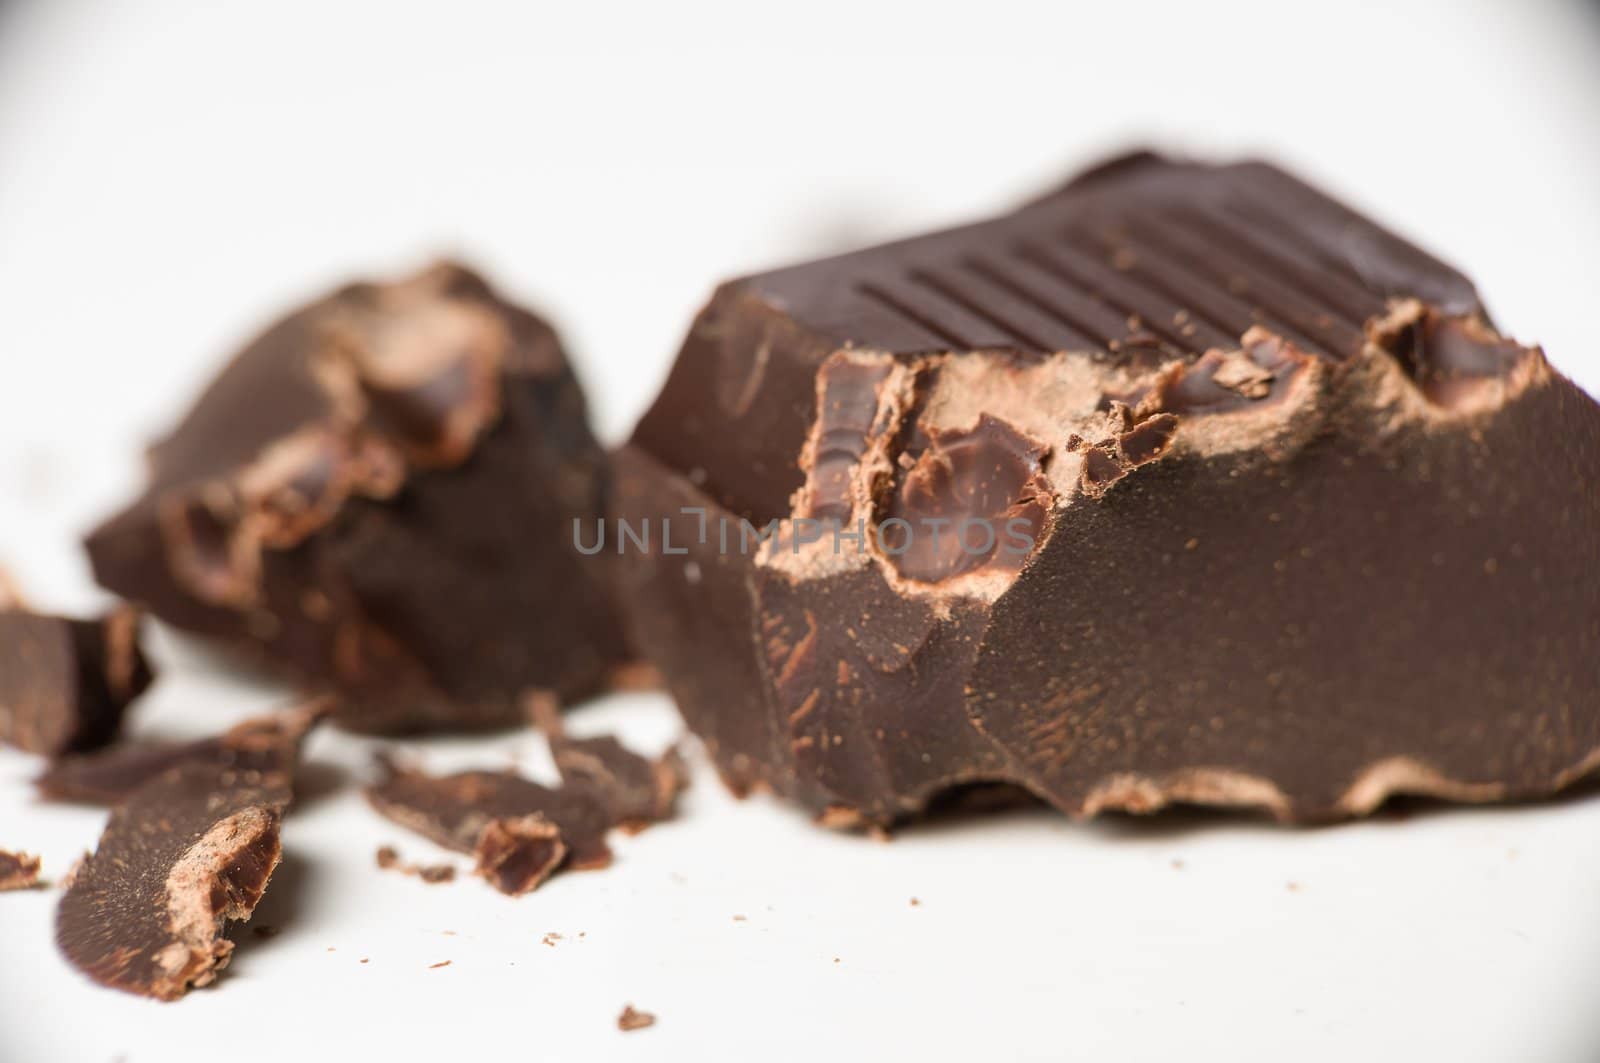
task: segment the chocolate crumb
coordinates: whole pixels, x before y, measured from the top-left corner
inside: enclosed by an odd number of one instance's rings
[[[653,1013],[637,1010],[629,1003],[624,1008],[617,1021],[618,1028],[622,1031],[627,1032],[646,1028],[655,1024],[657,1018]]]
[[[429,964],[429,969],[437,969],[447,967],[451,965],[453,961],[447,960],[430,965]]]
[[[396,847],[385,845],[376,850],[375,861],[379,869],[396,871],[403,874],[416,877],[425,883],[435,884],[452,882],[456,876],[456,868],[447,864],[421,865],[404,863]]]
[[[15,852],[0,850],[0,891],[30,889],[38,886],[41,863],[39,858],[23,852]]]

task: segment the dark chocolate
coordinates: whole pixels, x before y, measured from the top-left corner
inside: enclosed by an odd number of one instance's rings
[[[395,848],[391,846],[381,846],[376,853],[376,864],[380,869],[391,870],[416,877],[427,884],[440,884],[454,881],[456,874],[455,866],[447,864],[419,865],[404,862]]]
[[[585,870],[607,867],[614,857],[605,837],[614,828],[636,829],[669,816],[685,780],[681,760],[674,749],[655,762],[632,753],[611,739],[568,740],[558,735],[551,740],[564,777],[561,787],[547,787],[511,771],[469,771],[439,777],[384,761],[385,778],[367,790],[368,800],[380,814],[450,849],[475,856],[477,872],[503,892],[514,895],[532,890],[558,868]]]
[[[1600,766],[1600,407],[1549,366],[1542,352],[1499,335],[1469,280],[1390,232],[1268,164],[1199,165],[1141,153],[1108,163],[1021,209],[990,221],[731,282],[718,289],[695,323],[661,394],[618,456],[614,513],[656,529],[650,545],[617,544],[634,633],[731,787],[784,793],[836,826],[887,825],[974,784],[1018,785],[1076,816],[1184,802],[1261,808],[1286,821],[1364,815],[1394,792],[1472,801],[1541,797]]]
[[[610,823],[632,832],[672,817],[678,797],[688,785],[687,765],[676,747],[670,748],[659,758],[649,759],[628,749],[612,735],[578,738],[568,735],[552,703],[543,703],[533,714],[546,737],[565,789],[585,792],[606,809]]]
[[[109,987],[166,1000],[180,998],[190,987],[210,984],[229,959],[234,944],[222,935],[227,922],[247,920],[264,892],[281,856],[279,826],[291,798],[298,741],[264,742],[247,763],[226,763],[207,757],[178,764],[133,790],[112,814],[96,851],[75,868],[57,912],[57,943],[69,960],[92,979]],[[263,721],[260,733],[302,734],[325,710],[315,705],[282,713],[273,724]]]
[[[247,775],[278,771],[281,764],[293,762],[307,733],[328,709],[326,702],[302,710],[276,713],[249,719],[220,735],[193,741],[117,745],[91,753],[58,758],[34,781],[42,797],[53,800],[115,807],[142,786],[178,766],[201,763]]]
[[[0,892],[33,888],[38,885],[41,867],[41,862],[39,858],[23,852],[16,852],[0,849]]]
[[[151,479],[144,496],[89,537],[88,549],[99,581],[178,626],[247,650],[312,687],[340,693],[339,722],[369,731],[495,727],[519,723],[521,695],[545,689],[568,701],[599,691],[628,656],[611,597],[607,564],[576,551],[572,522],[598,519],[606,493],[607,459],[587,427],[584,397],[551,328],[460,266],[443,264],[395,284],[353,284],[279,321],[231,362],[171,435],[150,450]]]
[[[36,613],[26,606],[9,582],[0,574],[0,742],[26,751],[52,756],[100,747],[115,738],[128,705],[148,688],[155,676],[140,647],[140,618],[136,609],[118,608],[97,620],[78,620]]]

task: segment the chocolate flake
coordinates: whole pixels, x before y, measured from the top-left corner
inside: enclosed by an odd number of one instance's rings
[[[368,800],[380,814],[450,849],[474,855],[477,872],[502,892],[515,896],[533,890],[558,868],[585,870],[608,867],[613,857],[605,836],[613,827],[638,827],[669,815],[684,772],[674,749],[655,762],[635,755],[611,739],[568,740],[559,734],[551,738],[553,748],[566,748],[561,787],[547,787],[511,771],[468,771],[439,777],[384,761],[385,778],[367,790]]]
[[[182,763],[135,788],[112,814],[95,853],[85,859],[74,872],[57,912],[57,943],[75,966],[103,985],[165,1000],[177,999],[191,987],[210,984],[230,957],[234,944],[222,935],[226,922],[248,920],[280,859],[279,826],[291,796],[298,741],[268,744],[247,767],[204,758]],[[314,722],[324,707],[312,706],[283,714],[288,723],[267,730],[292,731],[307,717]]]

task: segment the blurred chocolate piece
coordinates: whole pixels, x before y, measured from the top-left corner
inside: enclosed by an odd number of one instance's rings
[[[118,608],[97,620],[77,620],[31,612],[4,574],[0,572],[0,742],[26,751],[50,756],[100,747],[115,738],[127,706],[148,688],[155,675],[140,647],[140,616],[134,608]]]
[[[180,627],[244,648],[309,685],[341,694],[340,723],[377,732],[495,727],[519,722],[518,698],[528,690],[548,690],[568,701],[596,692],[628,657],[612,602],[605,559],[581,557],[574,544],[573,521],[593,522],[603,511],[607,460],[587,427],[584,398],[553,332],[542,320],[498,297],[481,278],[458,265],[442,264],[401,282],[351,284],[280,321],[244,350],[210,386],[173,434],[150,450],[150,484],[142,498],[90,536],[88,547],[98,580]]]
[[[617,457],[615,513],[650,544],[618,541],[635,636],[732,788],[770,787],[839,826],[889,825],[955,788],[1012,783],[1078,816],[1181,802],[1261,808],[1286,821],[1364,815],[1394,792],[1478,802],[1547,796],[1600,766],[1600,601],[1592,569],[1600,536],[1600,408],[1531,349],[1500,336],[1466,277],[1285,173],[1261,162],[1207,167],[1141,153],[1108,163],[1020,210],[986,222],[731,282],[718,289],[695,323],[661,394]]]
[[[577,743],[576,753],[563,737],[554,737],[551,747],[568,749],[561,787],[546,787],[511,771],[470,771],[437,777],[384,760],[385,778],[366,792],[371,805],[387,818],[447,848],[475,856],[477,872],[503,892],[514,895],[531,890],[558,868],[586,870],[608,867],[613,857],[605,836],[614,828],[637,829],[670,816],[684,776],[681,758],[674,749],[655,762],[632,753],[613,740],[587,740]],[[660,791],[670,782],[670,794]]]
[[[41,866],[40,858],[21,852],[14,852],[0,849],[0,892],[15,890],[30,889],[38,885]]]
[[[687,767],[677,747],[669,748],[660,758],[650,759],[625,748],[614,736],[606,735],[578,739],[568,735],[553,701],[541,700],[535,703],[531,715],[544,733],[565,788],[588,792],[605,808],[612,823],[631,833],[672,816],[678,796],[688,785]]]
[[[291,797],[298,741],[277,740],[275,736],[302,734],[324,711],[323,705],[313,705],[283,713],[276,727],[263,726],[257,734],[274,734],[231,762],[207,757],[180,763],[133,790],[111,816],[94,855],[86,857],[72,875],[57,915],[57,943],[72,964],[102,985],[164,1000],[180,998],[190,987],[210,984],[230,957],[234,944],[223,935],[226,922],[248,920],[280,859],[279,825]]]
[[[636,1009],[629,1003],[624,1008],[617,1021],[619,1030],[629,1032],[647,1028],[655,1024],[657,1018],[654,1014]]]
[[[34,782],[42,797],[50,800],[109,806],[118,805],[137,789],[173,768],[187,764],[202,764],[247,775],[281,771],[281,765],[294,763],[303,740],[318,720],[330,710],[328,702],[319,702],[303,709],[274,713],[249,719],[220,735],[192,741],[116,745],[96,752],[59,758]]]

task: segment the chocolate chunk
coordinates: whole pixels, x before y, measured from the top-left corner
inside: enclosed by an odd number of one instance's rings
[[[176,767],[188,764],[204,764],[250,777],[282,771],[282,765],[294,763],[306,734],[331,707],[329,702],[316,702],[302,709],[280,712],[246,720],[223,734],[195,741],[117,745],[92,753],[58,758],[35,782],[42,797],[52,800],[111,806],[119,804],[139,788]]]
[[[155,676],[140,647],[140,619],[136,610],[119,608],[98,620],[79,620],[41,614],[28,609],[4,574],[0,572],[0,741],[29,752],[53,755],[99,747],[114,739],[127,706],[148,688]]]
[[[40,858],[25,853],[0,850],[0,892],[33,888],[38,885],[41,866]]]
[[[460,266],[445,264],[393,284],[353,284],[286,317],[245,349],[210,386],[176,430],[151,450],[151,482],[142,498],[90,536],[88,547],[98,580],[174,624],[245,649],[309,685],[341,694],[340,723],[371,732],[503,726],[519,722],[519,695],[540,688],[570,700],[596,692],[628,657],[612,602],[607,563],[577,553],[573,522],[593,522],[602,513],[607,473],[605,454],[589,433],[583,396],[551,328]]]
[[[635,636],[734,789],[772,788],[841,826],[884,826],[974,784],[1013,784],[1076,816],[1184,802],[1261,808],[1287,821],[1362,815],[1397,791],[1468,801],[1542,797],[1600,766],[1600,604],[1592,573],[1600,531],[1600,407],[1549,366],[1542,352],[1500,336],[1466,277],[1271,165],[1192,165],[1141,153],[1111,162],[1015,212],[978,224],[726,283],[696,320],[661,394],[618,456],[614,513],[650,541],[617,543]]]
[[[386,778],[367,790],[368,800],[380,814],[450,849],[475,856],[477,872],[503,892],[514,895],[532,890],[559,867],[583,870],[608,867],[613,857],[605,835],[615,827],[636,828],[669,815],[683,778],[682,763],[674,749],[655,763],[632,753],[610,739],[570,740],[557,736],[552,746],[564,750],[563,786],[546,787],[511,771],[470,771],[439,777],[385,762]]]
[[[657,1017],[651,1013],[638,1010],[630,1004],[625,1006],[618,1019],[618,1028],[625,1033],[654,1026]]]
[[[222,935],[226,922],[248,920],[280,859],[279,825],[291,797],[298,740],[263,743],[245,759],[229,762],[206,757],[181,763],[134,789],[112,814],[95,853],[79,864],[59,905],[56,942],[72,963],[102,985],[165,1000],[177,999],[190,987],[210,984],[228,961],[234,944]],[[281,734],[302,733],[325,709],[315,705],[282,714],[277,726],[261,728]]]

